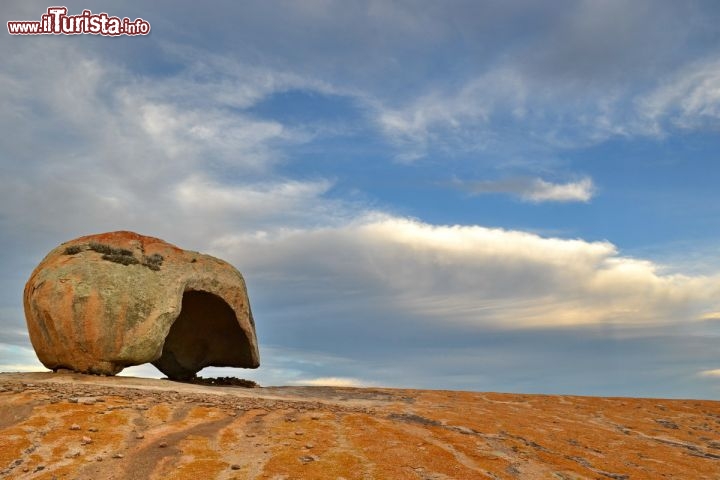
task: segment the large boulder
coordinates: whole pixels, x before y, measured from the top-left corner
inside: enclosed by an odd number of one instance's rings
[[[50,370],[64,368],[86,373],[114,375],[126,367],[150,362],[171,379],[188,379],[207,366],[224,366],[254,368],[259,367],[259,356],[254,323],[243,277],[232,265],[211,256],[183,250],[162,240],[124,231],[82,237],[65,243],[52,250],[33,271],[24,289],[24,306],[31,342],[41,362]]]

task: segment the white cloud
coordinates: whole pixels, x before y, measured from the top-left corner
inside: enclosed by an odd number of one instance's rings
[[[195,110],[175,105],[159,103],[147,103],[139,92],[137,96],[125,98],[125,113],[131,112],[138,116],[139,126],[146,137],[169,162],[184,162],[212,156],[217,163],[256,170],[261,169],[274,161],[267,144],[272,141],[292,140],[292,134],[277,122],[253,120],[241,114],[230,114],[217,109],[207,108]]]
[[[456,146],[470,141],[471,148],[481,148],[495,139],[488,129],[492,116],[502,109],[511,112],[511,116],[517,119],[525,116],[527,87],[524,80],[517,71],[500,67],[469,81],[458,91],[447,92],[440,90],[431,91],[413,99],[401,107],[390,107],[378,101],[372,102],[379,126],[387,136],[409,151],[404,152],[404,158],[411,160],[423,155],[428,148],[435,144]]]
[[[574,202],[572,201],[586,202],[590,200],[594,194],[595,189],[591,178],[584,178],[578,181],[559,184],[548,182],[541,179],[536,179],[532,181],[531,189],[520,196],[525,199],[534,202]]]
[[[634,325],[673,324],[693,320],[716,308],[720,288],[716,277],[662,275],[654,263],[621,256],[611,243],[542,237],[524,232],[472,226],[438,226],[391,216],[371,215],[346,225],[322,228],[266,231],[263,236],[230,234],[215,241],[213,249],[248,271],[259,285],[291,292],[321,310],[341,299],[347,309],[354,310],[361,304],[366,316],[403,314],[449,328],[459,325],[513,329],[517,328],[599,324]]]
[[[472,182],[468,181],[455,181],[455,185],[474,194],[480,194],[503,193],[517,196],[525,201],[536,203],[549,202],[587,202],[594,196],[595,186],[589,176],[578,180],[564,183],[554,183],[538,178],[513,178],[497,180]]]
[[[720,63],[714,55],[713,57],[696,62],[681,69],[648,94],[642,96],[637,99],[637,107],[642,121],[646,122],[646,128],[657,133],[662,133],[666,124],[682,128],[700,128],[708,124],[716,125],[720,118]]]
[[[230,215],[241,215],[259,220],[264,219],[281,217],[286,220],[313,204],[318,205],[322,196],[331,188],[332,183],[327,180],[309,181],[305,182],[292,180],[262,183],[258,182],[247,185],[223,185],[198,175],[194,175],[179,183],[175,188],[175,198],[179,206],[189,212],[222,213]]]
[[[547,78],[538,76],[514,60],[489,66],[485,72],[466,78],[461,88],[450,90],[434,87],[399,106],[375,101],[374,106],[378,123],[385,134],[404,150],[403,157],[412,161],[425,155],[432,148],[474,151],[512,153],[518,150],[529,153],[568,149],[600,143],[614,137],[664,136],[669,128],[700,129],[717,126],[720,121],[720,63],[714,55],[704,59],[682,63],[644,84],[592,85],[574,78]]]
[[[539,44],[522,53],[515,53],[482,63],[481,69],[472,70],[452,85],[428,83],[426,89],[399,100],[375,97],[372,110],[381,129],[402,150],[398,157],[409,162],[419,159],[434,149],[490,153],[536,155],[598,144],[615,137],[657,137],[666,134],[668,128],[701,129],[717,126],[720,119],[720,63],[714,53],[698,60],[689,56],[670,63],[671,56],[653,55],[645,47],[629,48],[628,39],[643,32],[628,19],[642,20],[646,7],[631,8],[619,3],[598,6],[584,1],[577,9],[567,13],[569,18]],[[658,13],[660,21],[649,33],[669,47],[673,43],[659,25],[674,21],[670,16],[673,8],[667,8]],[[624,22],[617,22],[617,12],[623,10]],[[647,63],[647,70],[639,70],[637,65]]]
[[[0,85],[6,86],[0,101],[6,114],[0,120],[5,133],[15,139],[7,155],[27,156],[27,150],[14,147],[38,144],[27,135],[28,123],[48,141],[38,143],[43,155],[36,154],[27,159],[36,165],[49,157],[62,158],[69,168],[105,171],[111,170],[121,178],[144,181],[157,178],[166,181],[195,168],[232,168],[239,173],[258,173],[278,162],[280,147],[307,141],[309,132],[291,128],[276,121],[259,119],[244,110],[274,93],[291,88],[326,88],[322,85],[300,77],[243,65],[226,58],[224,64],[217,56],[180,52],[176,61],[187,62],[179,74],[163,77],[144,77],[89,51],[49,44],[28,42],[16,48],[3,48],[7,67],[0,75]],[[228,97],[252,90],[239,101]],[[35,58],[30,65],[25,58]]]
[[[720,369],[712,369],[710,370],[699,371],[698,376],[705,377],[720,378]]]
[[[635,93],[627,89],[593,86],[590,90],[573,79],[557,79],[537,78],[519,64],[510,61],[489,66],[487,71],[466,79],[460,88],[451,90],[440,87],[433,87],[418,96],[407,99],[399,106],[377,100],[370,102],[378,124],[385,135],[402,150],[398,158],[409,163],[435,150],[451,152],[476,152],[500,158],[505,166],[509,160],[529,164],[542,157],[547,163],[552,156],[547,153],[601,143],[610,138],[652,133],[637,118],[637,114],[626,107],[631,104]],[[535,160],[521,159],[531,155]]]
[[[161,43],[162,49],[166,56],[184,65],[182,72],[158,84],[157,79],[145,79],[139,86],[152,97],[157,95],[157,99],[171,98],[174,103],[201,105],[206,102],[242,109],[251,107],[274,93],[296,90],[306,90],[331,95],[346,94],[347,91],[321,79],[280,68],[273,68],[256,63],[250,63],[226,53],[220,54],[175,43]],[[192,85],[193,89],[187,89],[188,85]]]
[[[273,120],[263,120],[241,110],[280,90],[294,87],[327,88],[300,77],[246,66],[210,55],[203,57],[194,51],[176,53],[188,66],[178,74],[156,78],[141,76],[88,51],[52,43],[42,44],[30,40],[12,48],[3,46],[7,68],[0,72],[0,85],[9,87],[0,94],[0,127],[9,143],[1,162],[7,174],[0,176],[0,200],[8,230],[24,230],[24,243],[43,242],[49,231],[56,238],[67,239],[82,233],[131,228],[197,246],[204,236],[227,229],[223,222],[248,228],[285,221],[288,226],[315,218],[319,222],[341,212],[334,202],[322,198],[332,184],[328,179],[297,180],[278,178],[273,169],[284,158],[284,148],[309,141],[308,134]],[[229,100],[227,96],[247,89],[244,99]],[[194,221],[198,229],[183,229],[177,226],[186,221]]]

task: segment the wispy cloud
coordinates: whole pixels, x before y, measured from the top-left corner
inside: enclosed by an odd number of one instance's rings
[[[177,236],[177,214],[205,224],[209,235],[225,221],[251,228],[270,222],[284,222],[289,226],[303,220],[331,217],[336,204],[321,199],[333,183],[320,177],[310,180],[287,179],[275,173],[275,167],[282,161],[284,148],[310,141],[306,133],[273,120],[261,119],[242,109],[279,90],[303,85],[321,90],[324,86],[304,82],[299,76],[257,72],[258,68],[246,68],[230,60],[225,64],[212,56],[202,59],[195,51],[177,53],[188,67],[175,75],[153,79],[135,74],[89,51],[28,42],[13,49],[4,48],[9,67],[0,72],[0,84],[9,86],[0,97],[4,113],[0,118],[3,135],[14,140],[2,158],[9,174],[0,177],[0,200],[6,225],[28,218],[64,239],[85,232],[132,228],[190,244],[202,239],[201,229]],[[31,130],[53,139],[39,143],[28,137]],[[228,100],[228,94],[252,90],[241,100]],[[19,68],[23,58],[36,58],[28,68]],[[42,241],[26,231],[24,242]],[[214,210],[223,213],[222,218],[213,215]],[[72,70],[61,67],[72,62]]]
[[[536,31],[532,43],[519,49],[498,47],[505,55],[485,58],[476,69],[467,69],[460,82],[456,77],[453,85],[428,83],[426,89],[398,99],[378,97],[374,106],[376,121],[387,137],[401,149],[400,158],[410,162],[443,150],[509,154],[520,150],[537,154],[598,144],[617,137],[628,138],[661,136],[667,127],[693,129],[716,125],[720,110],[718,96],[718,63],[715,54],[705,57],[676,57],[682,51],[677,42],[691,42],[695,36],[701,37],[718,13],[701,10],[668,3],[649,12],[648,3],[641,1],[633,4],[580,2],[547,18],[549,29]],[[658,45],[665,45],[665,51],[659,55]],[[647,23],[648,15],[654,19],[651,25]]]
[[[641,120],[645,121],[647,129],[661,134],[671,127],[687,129],[705,128],[709,126],[717,126],[720,121],[720,61],[714,56],[710,58],[703,59],[686,66],[665,80],[653,90],[640,97],[636,101]]]
[[[506,194],[518,197],[525,201],[534,203],[553,202],[588,202],[593,198],[596,189],[590,177],[585,177],[578,180],[564,183],[554,183],[538,178],[522,178],[518,177],[498,180],[476,181],[476,182],[456,180],[453,184],[475,195],[490,194]]]
[[[333,185],[329,180],[323,179],[315,181],[277,180],[270,182],[257,181],[250,184],[238,184],[224,185],[199,174],[195,174],[177,184],[174,189],[174,200],[186,215],[194,216],[210,216],[217,215],[215,221],[228,221],[233,218],[258,228],[262,225],[272,225],[281,222],[286,227],[299,224],[305,225],[326,221],[332,221],[331,216],[339,215],[340,203],[333,209],[333,201],[323,197]]]
[[[441,89],[425,93],[411,100],[401,107],[392,107],[377,101],[373,105],[378,125],[389,138],[404,149],[404,155],[411,160],[424,155],[429,149],[448,146],[472,149],[485,149],[491,142],[497,142],[497,138],[493,131],[492,122],[500,112],[510,112],[510,118],[520,121],[526,114],[527,85],[518,72],[510,68],[499,67],[470,80],[458,91],[447,92]]]

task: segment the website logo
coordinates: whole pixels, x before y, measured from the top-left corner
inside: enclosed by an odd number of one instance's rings
[[[111,16],[106,13],[93,14],[88,8],[78,15],[69,15],[66,7],[62,6],[48,7],[46,14],[42,15],[40,21],[7,21],[8,33],[12,35],[67,35],[88,34],[110,36],[128,35],[129,36],[150,34],[150,23],[140,18],[133,20]]]

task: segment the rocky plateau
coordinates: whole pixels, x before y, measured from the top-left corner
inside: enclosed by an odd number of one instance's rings
[[[92,376],[62,371],[58,373],[0,373],[0,478],[39,479],[333,479],[408,479],[431,480],[458,479],[684,479],[720,479],[720,401],[584,397],[373,388],[300,387],[249,388],[193,384],[155,379]]]

